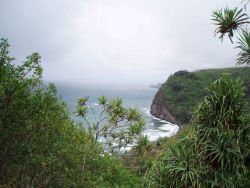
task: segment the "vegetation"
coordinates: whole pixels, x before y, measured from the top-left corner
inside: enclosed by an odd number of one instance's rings
[[[11,62],[15,59],[9,56],[9,46],[7,40],[2,39],[0,43],[0,147],[0,187],[139,187],[140,183],[140,179],[132,173],[127,170],[117,158],[104,152],[102,147],[89,132],[85,130],[81,124],[77,124],[71,120],[65,104],[56,96],[56,87],[51,84],[47,86],[42,81],[42,69],[40,63],[40,57],[38,53],[34,53],[25,60],[20,66],[15,66]]]
[[[126,109],[123,105],[121,99],[109,100],[103,96],[99,98],[99,104],[102,108],[99,118],[93,124],[87,120],[86,115],[90,108],[87,104],[88,98],[80,98],[78,102],[77,113],[84,119],[88,126],[88,130],[85,130],[83,125],[71,120],[66,105],[57,96],[56,88],[53,84],[45,85],[42,80],[42,72],[39,53],[33,53],[19,66],[12,64],[13,58],[9,56],[9,46],[7,40],[1,38],[0,45],[0,168],[0,187],[125,187],[225,187],[250,187],[250,127],[249,106],[247,102],[250,102],[250,67],[206,70],[202,70],[194,72],[180,71],[171,76],[165,84],[161,87],[170,110],[182,123],[187,123],[191,118],[193,110],[193,117],[189,126],[185,128],[175,137],[162,139],[150,144],[146,137],[140,137],[144,125],[141,114],[135,109]],[[237,64],[250,64],[250,34],[246,26],[249,22],[248,15],[241,9],[230,9],[226,8],[213,13],[213,19],[217,27],[215,34],[219,34],[221,39],[227,34],[232,43],[233,37],[238,36],[237,48],[239,49]],[[109,155],[116,150],[135,142],[139,144],[132,151],[122,156],[122,161],[115,155]],[[103,139],[102,145],[97,141]],[[143,180],[137,176],[144,175]],[[221,77],[222,72],[227,73]]]
[[[249,16],[241,9],[236,8],[234,9],[225,8],[220,10],[215,11],[212,15],[214,19],[212,19],[217,27],[215,31],[216,36],[218,34],[220,35],[219,39],[223,40],[224,35],[227,34],[231,42],[233,43],[233,42],[232,38],[236,35],[238,39],[237,46],[235,47],[240,50],[238,54],[237,63],[237,64],[241,65],[242,64],[249,64],[250,62],[250,34],[248,26],[249,22],[250,24]],[[246,4],[249,2],[246,2],[245,6],[246,8]]]
[[[208,86],[214,81],[219,78],[221,74],[226,73],[232,77],[230,78],[236,78],[241,77],[247,89],[247,91],[250,90],[250,67],[241,67],[237,68],[215,69],[200,70],[195,72],[181,71],[177,72],[173,75],[169,77],[167,81],[163,84],[161,88],[163,91],[165,100],[166,100],[168,107],[169,111],[181,122],[179,123],[187,124],[190,120],[192,116],[192,112],[198,107],[199,102],[201,102],[204,97],[208,94]],[[248,92],[246,96],[246,101],[250,102],[250,96]]]
[[[224,35],[227,34],[232,43],[233,42],[232,40],[235,31],[240,28],[243,29],[242,25],[249,23],[249,19],[247,14],[245,13],[243,13],[243,9],[237,9],[239,8],[232,9],[226,8],[214,12],[212,16],[213,16],[213,20],[217,26],[217,28],[215,31],[215,35],[220,34],[220,39],[223,40]]]
[[[187,137],[193,129],[193,126],[186,126],[174,136],[170,137],[161,138],[156,141],[148,143],[143,145],[146,146],[143,151],[137,148],[136,147],[121,156],[121,159],[126,166],[133,171],[139,175],[142,176],[147,172],[147,170],[151,168],[155,161],[156,160],[157,160],[163,156],[165,152],[168,152],[169,148],[175,145],[179,138]]]
[[[184,104],[185,110],[192,110],[191,105],[197,104],[197,101],[206,96],[204,100],[196,107],[190,126],[192,127],[186,136],[176,139],[174,144],[167,148],[160,157],[154,163],[145,175],[145,187],[231,187],[250,187],[250,127],[249,106],[246,101],[249,100],[249,67],[243,67],[245,68],[229,69],[224,70],[228,73],[217,80],[218,75],[221,74],[221,70],[205,70],[192,73],[185,71],[179,71],[169,78],[167,82],[162,88],[165,92],[166,100],[170,101],[170,105],[176,116],[186,116],[178,111],[177,104]],[[213,12],[213,19],[217,27],[215,34],[220,34],[221,40],[227,33],[232,43],[235,31],[239,33],[239,41],[237,47],[240,51],[238,55],[237,64],[249,64],[250,60],[250,53],[249,46],[250,36],[247,27],[243,29],[243,25],[249,23],[247,14],[237,8],[232,10],[228,8]],[[204,89],[208,83],[213,81],[208,91]],[[185,98],[185,92],[189,92],[189,97]],[[185,121],[190,120],[191,114],[189,116]],[[183,98],[188,100],[187,104]],[[174,106],[177,110],[174,111]],[[236,78],[241,77],[242,79]]]
[[[77,109],[77,114],[83,118],[88,126],[88,131],[89,129],[91,135],[94,135],[96,141],[101,141],[104,147],[105,151],[112,153],[117,152],[127,147],[132,145],[139,144],[140,139],[148,139],[141,134],[143,130],[145,124],[141,113],[135,108],[129,108],[127,109],[123,106],[122,99],[118,98],[119,99],[114,99],[109,101],[105,96],[101,96],[98,101],[99,101],[99,105],[102,109],[99,115],[97,115],[93,108],[87,105],[88,97],[80,98],[78,102]],[[96,122],[92,123],[88,121],[86,117],[89,108],[91,108],[92,112],[96,114]],[[143,147],[142,143],[140,143],[141,147]]]
[[[155,161],[152,167],[147,173],[145,177],[146,186],[149,187],[250,187],[250,180],[249,182],[250,169],[249,163],[250,157],[250,119],[245,107],[247,104],[244,99],[244,90],[243,83],[239,79],[233,80],[228,77],[224,76],[213,83],[210,88],[210,93],[200,105],[195,113],[195,118],[192,122],[193,128],[188,135],[176,140],[176,143],[167,149],[159,159]]]

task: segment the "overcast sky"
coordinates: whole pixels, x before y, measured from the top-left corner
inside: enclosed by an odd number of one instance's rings
[[[85,83],[105,84],[109,83],[120,84],[137,84],[146,85],[165,81],[169,75],[177,71],[186,69],[190,71],[207,68],[235,66],[236,52],[228,39],[222,43],[219,39],[214,38],[214,26],[211,20],[211,13],[215,10],[226,6],[233,7],[240,4],[238,0],[120,0],[0,0],[0,37],[8,38],[11,48],[11,54],[16,57],[18,63],[34,51],[41,54],[45,80],[54,82]]]

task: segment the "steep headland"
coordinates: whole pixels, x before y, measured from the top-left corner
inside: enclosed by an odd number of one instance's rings
[[[173,116],[170,111],[169,111],[167,102],[164,97],[164,94],[163,89],[160,88],[156,94],[152,103],[151,108],[151,114],[161,119],[163,119],[171,122],[177,124],[178,122],[176,118],[176,117]]]
[[[164,84],[160,87],[153,100],[151,107],[151,114],[157,117],[171,122],[177,124],[186,124],[190,121],[193,112],[199,103],[208,93],[207,89],[211,83],[221,76],[224,73],[229,75],[233,78],[240,78],[244,83],[246,87],[246,98],[249,104],[250,100],[250,67],[241,67],[237,68],[211,69],[200,70],[192,72],[184,71],[186,70],[179,71],[170,76]],[[249,111],[250,109],[249,105],[248,107]]]

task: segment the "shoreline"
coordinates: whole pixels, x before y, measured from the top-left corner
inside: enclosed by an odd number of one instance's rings
[[[175,124],[172,123],[154,116],[154,115],[151,114],[149,108],[145,113],[150,119],[151,117],[151,122],[152,120],[155,127],[153,128],[149,128],[143,131],[143,134],[148,136],[149,137],[149,141],[156,141],[161,138],[167,137],[171,137],[177,134],[179,131],[181,127],[179,125]]]

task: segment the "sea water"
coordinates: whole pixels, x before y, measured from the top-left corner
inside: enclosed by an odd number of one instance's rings
[[[72,117],[76,120],[85,122],[81,118],[77,118],[75,111],[77,102],[80,97],[89,97],[88,103],[89,107],[98,113],[100,111],[100,107],[98,104],[98,98],[103,95],[109,99],[122,98],[125,107],[130,107],[137,108],[143,115],[145,122],[145,128],[143,132],[144,135],[147,135],[150,141],[155,141],[160,138],[165,137],[169,137],[174,135],[179,131],[179,126],[163,120],[159,119],[155,117],[150,114],[150,107],[157,89],[148,88],[144,88],[136,87],[138,88],[118,87],[102,87],[81,85],[65,84],[59,83],[61,84],[57,84],[58,94],[67,104]],[[92,110],[89,110],[87,117],[90,122],[95,121],[96,117]]]

